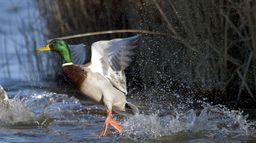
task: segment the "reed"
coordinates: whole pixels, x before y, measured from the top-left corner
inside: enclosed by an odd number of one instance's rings
[[[15,25],[9,27],[5,31],[1,33],[1,39],[0,50],[1,50],[0,54],[1,66],[0,70],[1,74],[1,82],[10,79],[21,80],[25,80],[30,81],[31,84],[37,85],[39,80],[48,78],[49,79],[54,79],[55,70],[48,70],[47,64],[52,64],[52,62],[48,62],[48,56],[42,56],[38,54],[35,49],[40,44],[42,44],[42,41],[46,41],[42,27],[42,21],[38,17],[31,7],[35,4],[31,1],[25,1],[21,6],[16,3],[11,3],[10,1],[9,7],[5,8],[11,10],[12,14],[6,16],[15,16],[15,20],[12,18],[10,25]],[[20,14],[19,12],[24,10],[27,14]],[[9,24],[9,21],[4,21],[4,22]],[[41,62],[43,58],[46,61]],[[37,20],[30,20],[35,19]]]

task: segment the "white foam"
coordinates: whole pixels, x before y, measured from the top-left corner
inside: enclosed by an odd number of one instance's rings
[[[33,91],[29,90],[31,91],[23,91],[23,95],[16,95],[13,99],[9,99],[0,103],[0,126],[4,127],[9,126],[13,127],[17,127],[21,125],[24,127],[39,126],[44,126],[48,124],[50,120],[54,119],[61,118],[63,113],[67,110],[75,108],[79,108],[81,106],[79,101],[73,97],[68,97],[67,95],[63,94],[58,94],[50,92],[45,92]]]
[[[255,131],[254,127],[254,123],[247,120],[247,116],[242,115],[243,112],[232,110],[230,110],[223,106],[219,105],[213,106],[205,103],[202,110],[196,111],[192,109],[185,111],[173,111],[176,115],[171,115],[159,116],[155,114],[149,115],[144,115],[142,114],[134,116],[126,120],[123,124],[123,130],[122,135],[125,137],[135,139],[153,139],[165,136],[171,136],[183,132],[191,133],[195,134],[200,133],[200,136],[209,137],[231,137],[248,136],[252,136]]]
[[[34,118],[34,114],[26,109],[22,103],[18,101],[8,99],[10,100],[6,101],[5,105],[0,106],[0,125],[3,126],[11,126],[19,124],[28,124],[33,123],[35,122]]]

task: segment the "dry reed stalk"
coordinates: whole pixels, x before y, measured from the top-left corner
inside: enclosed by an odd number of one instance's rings
[[[246,78],[249,68],[249,67],[251,63],[253,53],[252,55],[252,52],[249,56],[246,66],[244,70],[243,77],[241,74],[238,68],[237,71],[237,72],[240,79],[242,80],[239,90],[237,97],[237,103],[239,102],[240,98],[243,88],[244,86],[245,88],[248,92],[251,97],[256,101],[254,96],[251,91],[246,82],[247,81]]]
[[[167,33],[164,33],[151,31],[139,29],[121,29],[119,30],[109,30],[105,31],[91,32],[80,34],[73,35],[60,37],[55,38],[47,40],[47,42],[49,42],[54,39],[62,39],[62,40],[78,38],[92,36],[108,34],[126,33],[138,33],[154,35],[169,36],[170,36],[175,39],[177,38]]]
[[[9,63],[10,57],[9,59],[8,54],[7,45],[8,47],[7,43],[6,39],[7,41],[6,37],[4,37],[3,42],[3,47],[4,45],[3,52],[4,50],[3,55],[4,59],[5,63],[4,61],[5,64],[7,77],[10,78],[11,77],[10,66],[9,68],[10,61]],[[4,68],[3,66],[2,68]]]

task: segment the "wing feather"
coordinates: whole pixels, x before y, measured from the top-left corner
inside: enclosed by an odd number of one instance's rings
[[[72,62],[76,64],[84,64],[90,61],[90,52],[88,48],[88,47],[83,44],[78,44],[74,45],[69,45],[69,47],[71,54]]]
[[[99,41],[92,44],[92,50],[91,65],[90,67],[92,71],[100,73],[104,76],[108,78],[114,86],[125,93],[127,93],[126,80],[125,74],[124,71],[130,64],[132,60],[132,57],[134,54],[133,50],[136,48],[139,41],[140,35],[130,37],[121,39],[115,39],[107,41]]]

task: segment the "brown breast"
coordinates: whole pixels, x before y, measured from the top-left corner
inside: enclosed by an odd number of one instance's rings
[[[65,74],[77,88],[80,88],[81,85],[86,78],[87,76],[87,72],[81,67],[77,65],[67,65],[63,67],[63,70]]]

